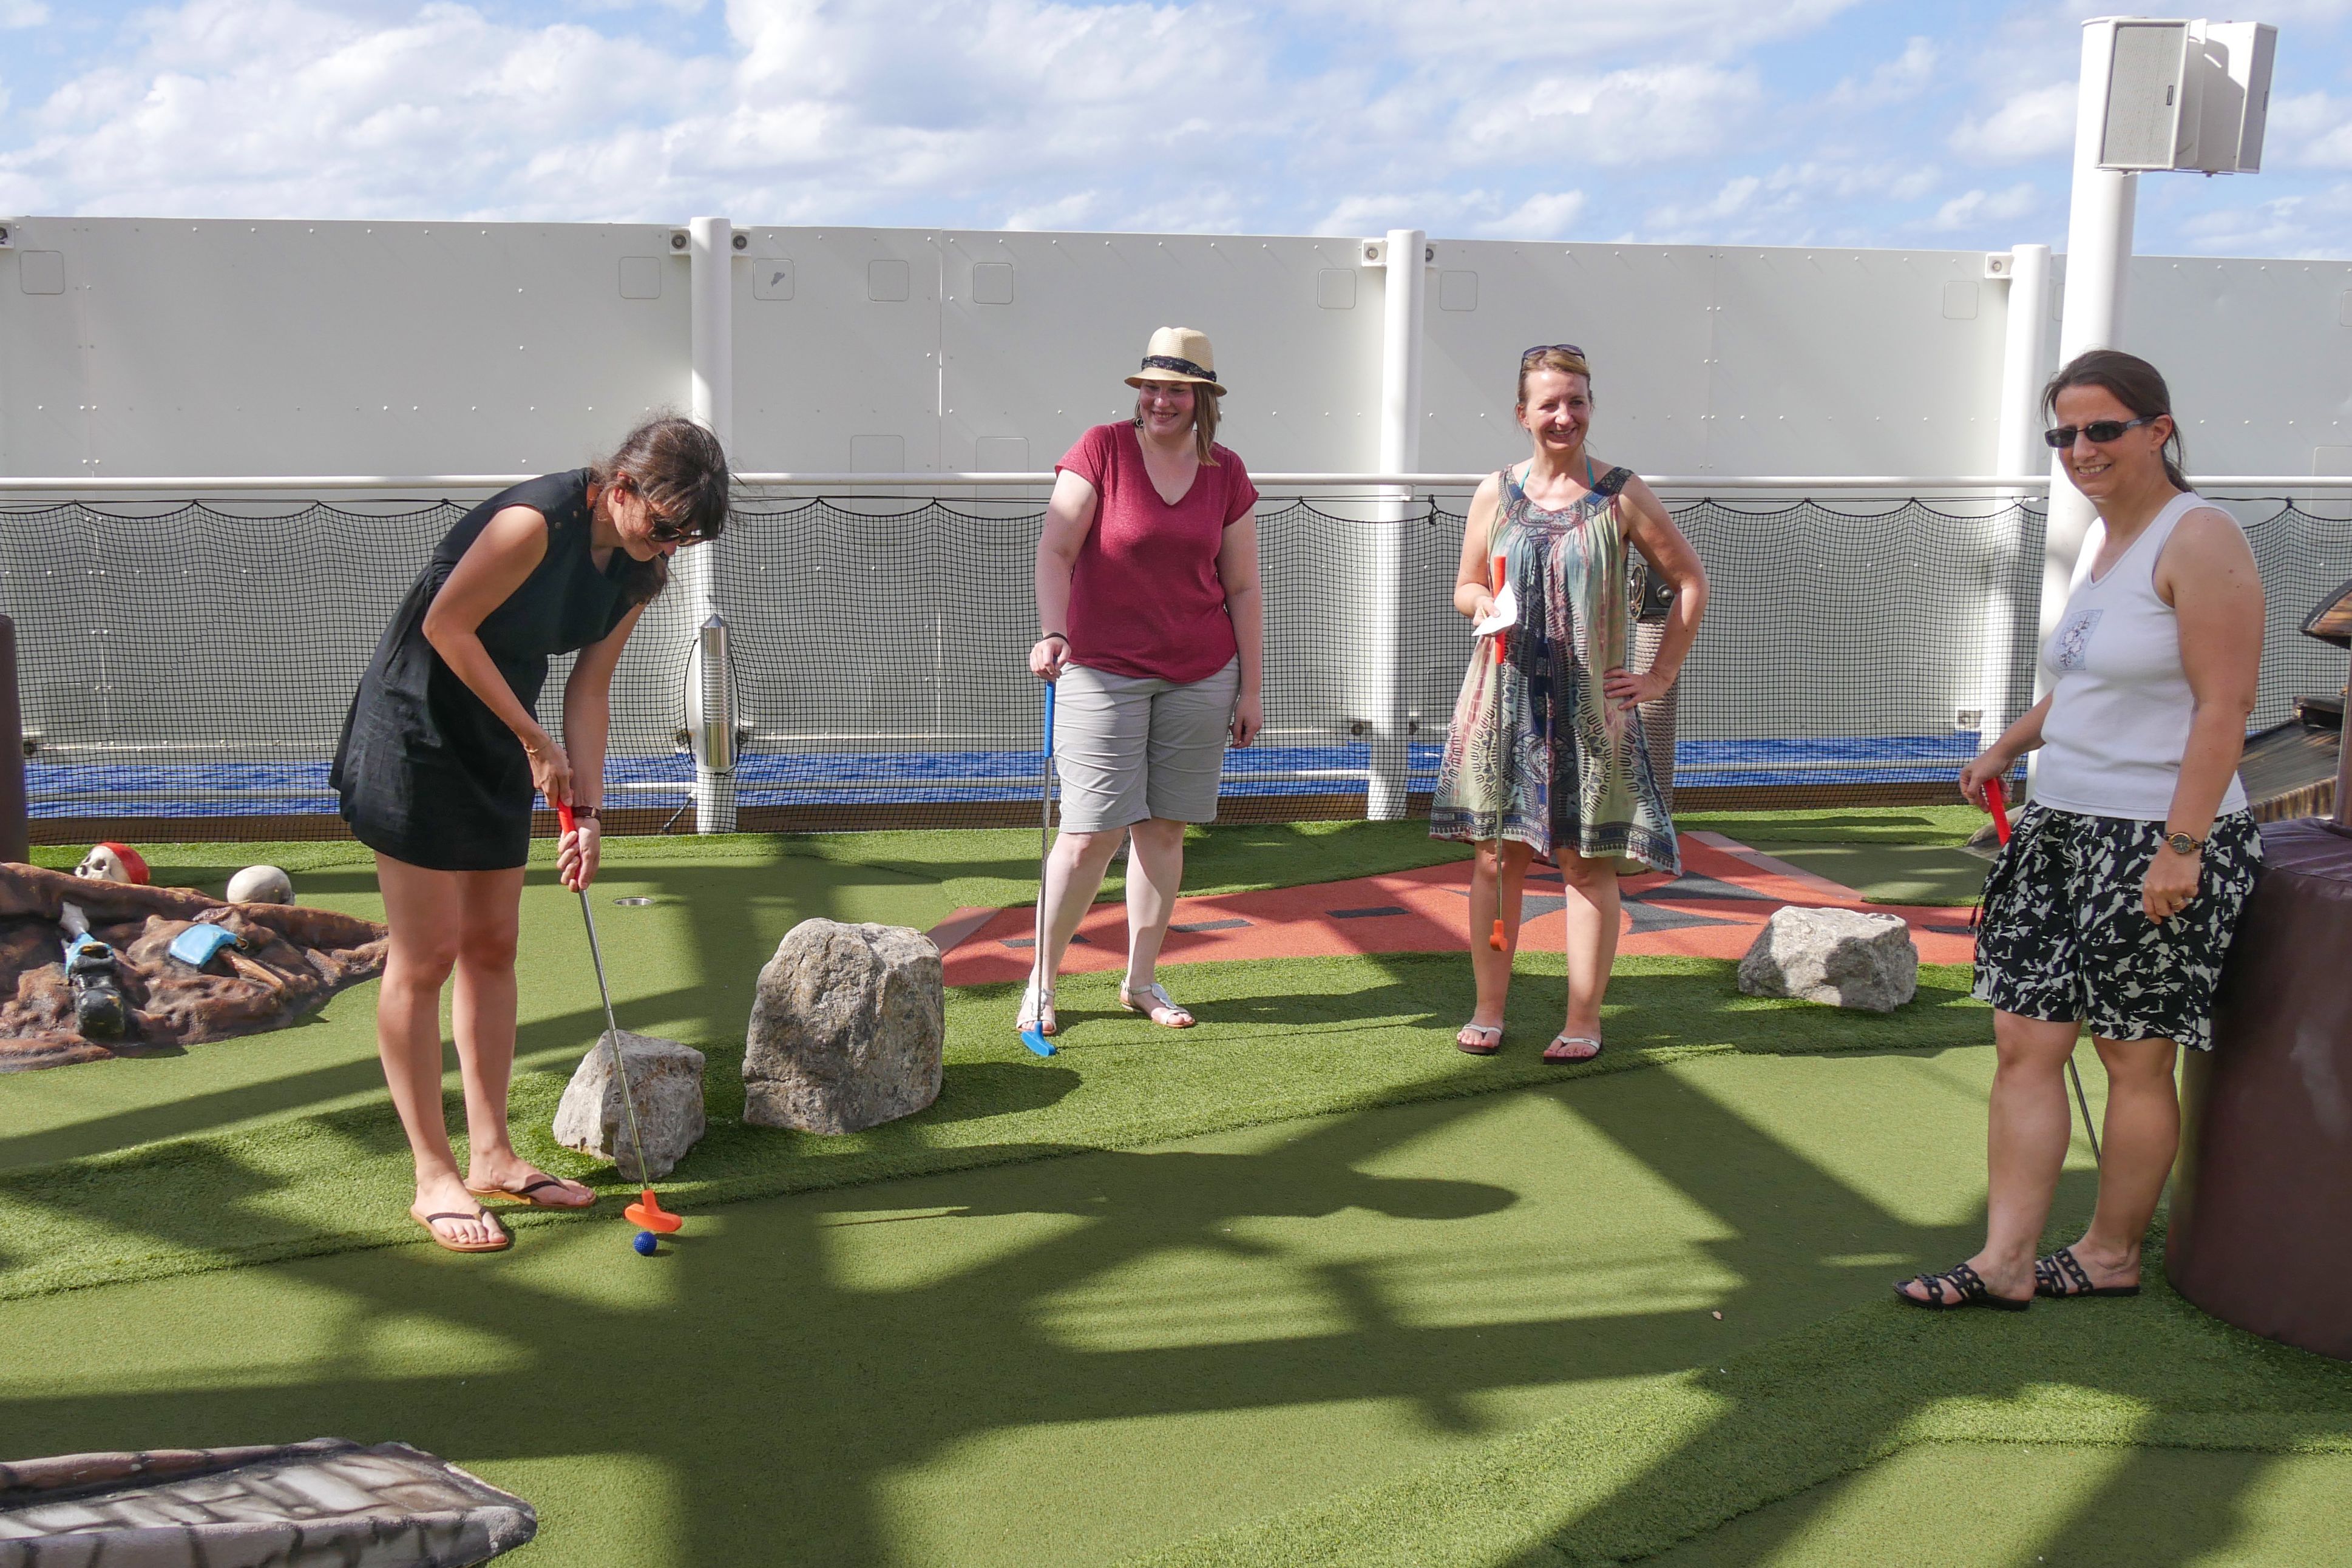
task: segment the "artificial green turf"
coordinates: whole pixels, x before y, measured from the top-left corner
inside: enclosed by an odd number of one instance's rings
[[[1487,1452],[1497,1440],[1760,1349],[1973,1242],[1988,1051],[1694,1055],[1648,1071],[1565,1076],[1528,1090],[1290,1121],[1176,1143],[704,1208],[661,1258],[633,1258],[618,1218],[521,1231],[512,1253],[488,1260],[388,1248],[0,1302],[0,1429],[16,1453],[242,1441],[330,1432],[415,1442],[534,1500],[545,1534],[518,1563],[1099,1564]],[[2061,1214],[2078,1221],[2088,1199],[2088,1151],[2079,1151],[2062,1192]],[[1775,1432],[1810,1441],[1799,1409]],[[2025,1322],[2028,1341],[2063,1318]]]
[[[1858,891],[1869,902],[1945,906],[1973,905],[1979,901],[1988,862],[1961,848],[1990,819],[1977,808],[1958,804],[1948,806],[1863,808],[1763,811],[1678,813],[1676,825],[1684,831],[1712,830]]]
[[[797,859],[881,871],[935,883],[950,906],[1003,907],[1032,902],[1036,894],[1038,834],[1030,829],[899,831],[850,833],[618,836],[604,841],[604,861],[615,868],[644,863],[681,864],[700,861],[784,864]],[[1465,859],[1468,845],[1430,838],[1426,822],[1334,821],[1227,825],[1188,831],[1184,891],[1189,894],[1220,894],[1349,878]],[[373,867],[373,852],[351,840],[138,844],[159,882],[219,893],[236,868],[254,863],[275,863],[297,876],[298,892],[306,898],[312,871]],[[83,846],[36,846],[34,862],[67,870],[87,852]],[[1099,897],[1123,897],[1123,860],[1114,862]],[[552,865],[556,841],[542,838],[532,844],[532,864]]]
[[[1920,1442],[1855,1473],[1734,1520],[1720,1529],[1644,1562],[1660,1568],[1874,1568],[1916,1556],[1922,1541],[1946,1541],[1960,1562],[2062,1563],[2090,1568],[2137,1568],[2161,1563],[2216,1567],[2263,1563],[2324,1568],[2352,1564],[2352,1452],[2286,1452],[2004,1442]]]
[[[1048,1063],[1030,1058],[1010,1027],[1016,984],[959,988],[949,1001],[946,1088],[929,1111],[864,1134],[829,1138],[751,1127],[740,1121],[741,1023],[750,992],[721,998],[691,991],[691,1004],[647,982],[680,978],[665,949],[612,944],[623,1027],[686,1040],[708,1051],[709,1134],[664,1187],[689,1206],[1142,1143],[1328,1111],[1478,1092],[1561,1074],[1535,1053],[1559,1024],[1560,958],[1524,954],[1508,1022],[1518,1049],[1482,1061],[1452,1050],[1451,1030],[1472,1005],[1469,967],[1459,955],[1398,955],[1186,966],[1183,990],[1203,1022],[1179,1034],[1111,1010],[1116,975],[1070,977],[1062,987],[1063,1054]],[[0,1170],[0,1300],[123,1280],[411,1241],[409,1159],[372,1060],[360,1058],[212,1097],[85,1117],[72,1127],[70,1147],[118,1150]],[[1599,1074],[1695,1054],[1878,1050],[1978,1042],[1988,1027],[1958,969],[1922,968],[1918,999],[1888,1016],[1743,998],[1720,960],[1622,958],[1610,994],[1608,1055],[1575,1071]],[[566,1076],[602,1023],[583,956],[559,956],[532,965],[532,990],[553,984],[574,1010],[528,1016],[509,1114],[519,1148],[549,1169],[623,1190],[610,1169],[555,1145],[546,1132]],[[37,1075],[69,1086],[125,1064],[96,1063]],[[724,1030],[661,1023],[689,1005],[705,1021],[724,1009]],[[576,1217],[540,1212],[517,1218],[520,1228],[583,1222]],[[66,1134],[26,1131],[14,1138],[55,1150]],[[30,1077],[0,1078],[0,1107]],[[356,992],[339,1004],[347,1031],[355,1014]],[[448,1113],[461,1124],[453,1077]],[[43,1093],[53,1114],[66,1095]]]
[[[1922,1500],[1908,1490],[1876,1511],[1859,1542],[1839,1542],[1826,1484],[1902,1456],[1913,1444],[2037,1444],[2109,1451],[2105,1469],[2142,1484],[2085,1488],[2054,1501],[1996,1490],[1968,1494],[1978,1510],[2052,1563],[2183,1563],[2239,1529],[2238,1492],[2267,1472],[2291,1495],[2253,1550],[2221,1560],[2284,1565],[2344,1561],[2344,1499],[2330,1490],[2352,1472],[2352,1366],[2256,1340],[2206,1317],[2165,1287],[2158,1268],[2161,1231],[2151,1239],[2147,1294],[2125,1301],[2043,1302],[2022,1317],[1982,1312],[1936,1314],[1874,1301],[1708,1366],[1654,1379],[1434,1466],[1154,1556],[1150,1568],[1383,1568],[1505,1563],[1531,1568],[1637,1562],[1761,1563],[1820,1530],[1824,1555],[1787,1559],[1862,1564],[1908,1560],[1932,1544],[1940,1561],[1970,1563],[2026,1561],[1923,1525],[1952,1516],[1948,1499]],[[2233,1462],[2171,1463],[2172,1477],[2198,1476],[2210,1490],[2166,1497],[2158,1517],[2118,1529],[2108,1516],[2150,1492],[2157,1453],[2170,1448],[2231,1456]],[[2294,1469],[2263,1456],[2310,1458]],[[2152,1555],[2118,1547],[2160,1541]],[[2040,1501],[2046,1517],[2019,1520],[2020,1513]]]

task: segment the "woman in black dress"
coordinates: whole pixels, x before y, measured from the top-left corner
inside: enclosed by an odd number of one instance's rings
[[[446,1249],[503,1250],[511,1238],[478,1201],[491,1197],[545,1207],[584,1207],[594,1200],[590,1188],[535,1170],[512,1146],[506,1120],[516,1022],[515,951],[534,793],[572,804],[579,826],[561,842],[557,872],[567,888],[585,888],[597,872],[610,679],[644,607],[665,585],[671,554],[718,535],[727,516],[730,480],[719,442],[690,420],[660,417],[639,427],[605,463],[520,484],[476,507],[446,535],[397,610],[354,698],[331,778],[356,838],[374,850],[392,939],[377,1012],[380,1056],[416,1164],[415,1217]],[[442,1112],[441,989],[455,971],[454,1025],[467,1110],[468,1171],[459,1175]],[[561,745],[535,716],[551,654],[580,653],[564,689]]]

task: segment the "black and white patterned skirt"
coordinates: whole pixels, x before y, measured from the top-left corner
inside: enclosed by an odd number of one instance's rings
[[[2150,921],[2142,905],[2142,881],[2166,831],[2161,821],[2084,815],[2032,806],[2024,810],[1988,876],[1977,943],[1974,995],[2000,1009],[2038,1020],[2084,1022],[2095,1036],[2119,1040],[2170,1039],[2191,1050],[2211,1049],[2211,1005],[2223,958],[2261,860],[2260,838],[2251,816],[2242,811],[2217,819],[2202,854],[2199,893],[2164,922]]]

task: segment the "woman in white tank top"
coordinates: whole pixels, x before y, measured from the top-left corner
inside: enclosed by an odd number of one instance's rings
[[[2043,751],[2034,797],[1988,878],[1978,944],[1975,995],[1994,1004],[1998,1061],[1990,1104],[1988,1241],[1967,1263],[1898,1284],[1897,1294],[1915,1306],[2024,1309],[2036,1298],[2137,1293],[2141,1242],[2174,1160],[2180,1123],[2173,1074],[2177,1048],[2210,1049],[2213,988],[2261,850],[2236,772],[2256,691],[2263,621],[2263,588],[2252,555],[2234,519],[2191,491],[2167,447],[2179,443],[2164,380],[2147,362],[2115,350],[2093,350],[2063,368],[2044,393],[2050,443],[2102,520],[2084,545],[2088,561],[2042,653],[2045,696],[1960,774],[1960,792],[1974,804],[2030,750]],[[2072,1129],[2063,1072],[2086,1024],[2109,1079],[2097,1209],[2080,1240],[2036,1260]]]

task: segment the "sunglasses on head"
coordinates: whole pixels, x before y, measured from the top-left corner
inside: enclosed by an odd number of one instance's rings
[[[2148,424],[2162,415],[2150,415],[2126,421],[2105,420],[2094,421],[2079,426],[2063,426],[2044,431],[2045,443],[2053,449],[2063,450],[2072,446],[2079,434],[2086,437],[2095,444],[2105,444],[2120,438],[2127,430]]]
[[[1585,358],[1584,350],[1579,346],[1571,343],[1531,346],[1523,351],[1522,361],[1523,366],[1549,351],[1563,351],[1579,359]]]

